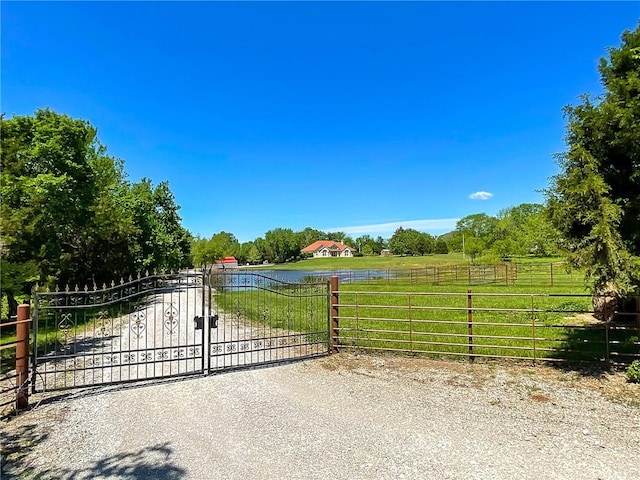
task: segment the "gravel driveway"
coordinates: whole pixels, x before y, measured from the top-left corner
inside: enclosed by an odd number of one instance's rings
[[[3,478],[224,479],[406,478],[445,479],[640,479],[640,386],[625,384],[621,375],[587,377],[543,367],[534,368],[341,354],[277,367],[241,371],[168,383],[81,392],[47,403],[3,424]]]

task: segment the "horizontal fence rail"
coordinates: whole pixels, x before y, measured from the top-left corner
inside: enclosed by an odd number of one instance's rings
[[[460,285],[549,286],[582,286],[584,282],[582,273],[571,270],[566,263],[507,263],[492,265],[470,265],[430,266],[408,269],[366,269],[327,271],[326,274],[314,271],[313,276],[327,281],[331,276],[338,276],[341,283],[391,284]]]
[[[576,294],[528,294],[474,293],[470,290],[465,293],[374,291],[357,291],[344,289],[333,292],[333,324],[334,348],[348,350],[398,352],[402,353],[475,358],[500,358],[550,362],[599,363],[609,366],[627,365],[640,357],[640,313],[627,313],[615,312],[615,321],[600,321],[595,318],[590,295]]]

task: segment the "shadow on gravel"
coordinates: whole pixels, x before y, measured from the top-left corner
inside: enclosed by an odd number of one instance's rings
[[[6,428],[9,423],[4,421],[0,424],[2,427],[3,433],[0,439],[0,450],[1,454],[0,465],[0,478],[4,479],[17,478],[21,478],[23,472],[28,471],[28,466],[22,465],[24,460],[30,452],[30,449],[42,441],[48,439],[48,434],[44,432],[39,431],[38,425],[32,424],[24,425],[14,429]]]
[[[147,447],[131,452],[124,452],[95,461],[87,467],[80,469],[57,468],[40,471],[34,470],[33,466],[22,464],[30,446],[45,439],[48,435],[36,436],[29,434],[34,426],[29,424],[13,434],[7,436],[6,442],[10,449],[5,452],[5,444],[3,440],[2,479],[14,479],[29,478],[41,480],[75,480],[97,478],[113,478],[139,480],[177,480],[185,478],[187,473],[184,469],[173,464],[172,459],[174,451],[168,442]]]
[[[47,472],[42,476],[36,478],[46,478],[66,480],[73,480],[89,478],[114,478],[144,480],[176,480],[185,478],[187,471],[172,464],[173,449],[167,441],[166,443],[146,447],[134,452],[120,453],[97,461],[85,468],[77,470],[65,469],[58,469]]]

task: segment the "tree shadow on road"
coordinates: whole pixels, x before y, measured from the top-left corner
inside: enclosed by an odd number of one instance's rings
[[[186,477],[186,470],[173,464],[174,450],[168,442],[146,447],[130,452],[123,452],[94,461],[84,468],[75,469],[66,467],[62,465],[58,467],[40,467],[34,463],[32,448],[49,437],[48,433],[42,431],[41,425],[29,424],[21,426],[3,434],[2,443],[2,460],[0,474],[1,479],[16,479],[28,478],[42,480],[74,480],[100,478],[110,478],[138,480],[179,480]]]
[[[13,428],[10,422],[4,421],[1,424],[3,432],[0,438],[0,450],[1,454],[0,463],[0,478],[20,478],[21,473],[28,469],[27,458],[32,447],[35,445],[48,438],[48,434],[35,424],[28,424]]]
[[[94,478],[110,478],[144,480],[177,480],[185,478],[187,472],[182,468],[173,464],[172,459],[174,451],[168,442],[147,447],[132,452],[123,452],[94,462],[88,467],[76,470],[63,468],[48,472],[39,478],[46,478],[66,480],[74,480]]]

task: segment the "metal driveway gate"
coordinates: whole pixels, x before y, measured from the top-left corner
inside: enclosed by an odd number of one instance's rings
[[[278,362],[327,354],[330,348],[329,325],[330,286],[328,281],[297,283],[285,282],[256,273],[246,273],[241,270],[212,270],[208,277],[213,299],[207,303],[211,308],[208,313],[217,323],[217,328],[209,330],[209,366],[211,370],[235,368],[250,365]]]
[[[34,336],[32,388],[33,392],[208,373],[212,371],[309,357],[328,353],[329,288],[327,283],[289,284],[254,273],[208,270],[210,271],[149,276],[99,289],[95,287],[52,292],[35,291],[33,316]]]
[[[195,328],[194,317],[202,316],[205,292],[201,274],[193,272],[168,275],[155,275],[137,279],[100,289],[71,290],[35,293],[33,320],[35,340],[34,347],[34,369],[31,386],[35,392],[100,384],[115,383],[204,372],[202,331]]]

